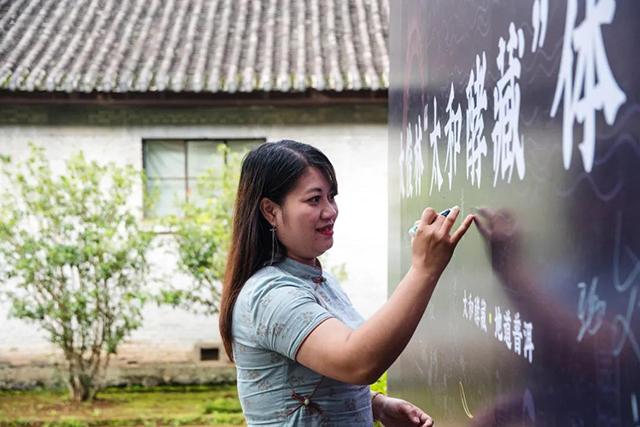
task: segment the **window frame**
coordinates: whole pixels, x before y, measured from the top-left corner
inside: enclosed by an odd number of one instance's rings
[[[148,197],[146,188],[150,181],[184,181],[184,201],[189,202],[189,186],[190,180],[197,180],[198,177],[189,177],[189,142],[210,142],[216,145],[223,144],[229,148],[235,142],[245,142],[254,141],[258,145],[262,144],[266,142],[266,138],[253,138],[249,137],[241,138],[237,137],[231,138],[166,138],[159,137],[155,138],[142,138],[142,168],[145,174],[145,191],[143,191],[143,207],[147,205],[144,198]],[[181,142],[183,146],[183,161],[184,165],[183,169],[184,177],[158,178],[150,178],[147,173],[148,167],[148,161],[147,156],[149,143],[160,142]],[[147,209],[143,209],[143,219],[147,220],[162,219],[166,215],[154,215],[147,211]],[[226,165],[227,159],[226,154],[223,159]]]

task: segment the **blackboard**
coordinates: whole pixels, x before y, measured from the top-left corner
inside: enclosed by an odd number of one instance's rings
[[[437,425],[640,426],[640,24],[640,2],[633,0],[539,0],[509,1],[415,0],[392,3],[390,25],[389,161],[390,181],[389,293],[393,291],[411,264],[409,228],[428,205],[439,211],[459,204],[463,215],[474,213],[481,219],[464,238],[439,283],[421,323],[406,350],[389,371],[389,391],[422,407],[435,418]]]

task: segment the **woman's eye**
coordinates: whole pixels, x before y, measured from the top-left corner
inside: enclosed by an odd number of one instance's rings
[[[309,200],[312,202],[319,202],[320,198],[320,196],[316,196],[312,198]]]

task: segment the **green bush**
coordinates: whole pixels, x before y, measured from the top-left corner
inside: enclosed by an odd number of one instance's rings
[[[371,385],[370,389],[374,392],[378,392],[382,393],[387,394],[387,373],[385,372],[375,383]]]
[[[387,373],[385,372],[375,383],[371,385],[370,389],[374,392],[378,392],[382,393],[387,394]],[[382,424],[376,421],[374,425],[374,427],[383,427]]]
[[[60,349],[65,358],[65,377],[73,401],[92,400],[102,386],[109,360],[125,338],[142,325],[142,309],[148,297],[143,287],[149,267],[146,256],[154,235],[141,228],[138,220],[139,212],[130,205],[136,186],[142,182],[142,176],[130,165],[122,167],[112,163],[102,165],[86,159],[81,152],[68,160],[62,174],[56,174],[44,154],[44,149],[31,144],[31,156],[26,161],[12,164],[9,157],[0,155],[0,167],[8,182],[0,198],[0,291],[11,304],[11,316],[33,323],[40,327],[49,341]]]
[[[192,277],[193,283],[189,289],[179,289],[170,285],[162,290],[161,302],[193,312],[214,315],[218,313],[222,279],[226,265],[226,260],[229,247],[232,227],[232,216],[240,174],[242,153],[231,152],[229,148],[223,145],[218,149],[226,160],[222,167],[209,170],[199,177],[192,198],[181,206],[180,214],[171,216],[163,219],[164,224],[170,228],[177,243],[178,266],[181,271]]]

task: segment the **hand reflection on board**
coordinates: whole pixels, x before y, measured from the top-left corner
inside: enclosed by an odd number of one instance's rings
[[[477,207],[476,223],[477,227],[485,241],[490,252],[492,267],[497,274],[504,273],[508,266],[516,266],[522,262],[522,243],[523,233],[522,226],[517,222],[515,217],[512,212],[506,209],[501,209],[495,212],[492,211],[486,207]]]
[[[486,207],[477,207],[475,221],[478,229],[485,242],[490,258],[492,269],[503,286],[516,288],[523,283],[517,283],[516,277],[523,277],[526,269],[523,248],[524,231],[522,224],[518,222],[513,212],[507,209],[502,209],[494,211]],[[477,408],[470,423],[473,426],[506,426],[513,425],[521,426],[535,425],[535,413],[532,393],[526,389],[520,391],[497,395],[490,406]]]
[[[617,366],[633,364],[635,360],[633,334],[624,337],[631,343],[621,352],[615,352],[615,343],[620,341],[620,315],[606,308],[606,304],[597,294],[597,280],[576,285],[576,309],[558,300],[555,288],[565,284],[555,283],[549,288],[543,271],[534,267],[526,252],[526,234],[523,224],[510,209],[492,210],[486,207],[477,208],[476,224],[488,250],[492,269],[510,304],[536,325],[536,347],[541,355],[527,373],[519,372],[524,384],[508,393],[498,393],[488,406],[475,409],[470,426],[541,425],[549,421],[555,423],[559,419],[536,419],[536,414],[564,413],[567,417],[563,421],[583,422],[585,414],[584,402],[597,402],[606,407],[620,396],[607,390],[616,390],[621,379],[616,376]],[[590,408],[590,413],[597,416],[596,425],[603,425],[615,420],[609,412],[600,413],[598,409]],[[536,379],[527,382],[527,377]]]

